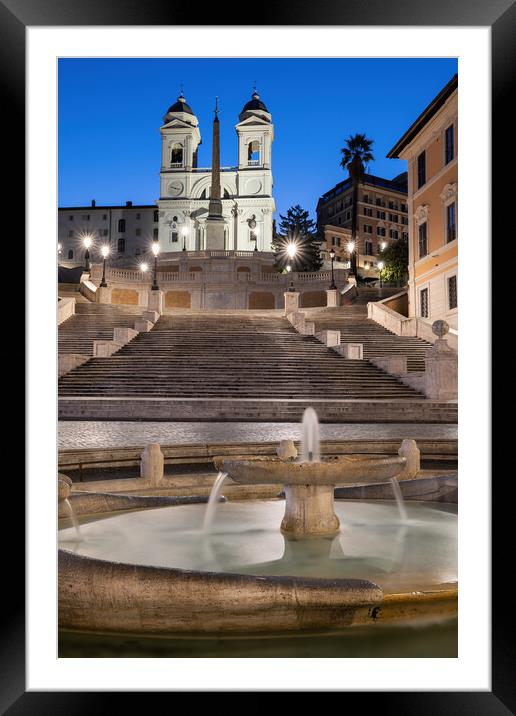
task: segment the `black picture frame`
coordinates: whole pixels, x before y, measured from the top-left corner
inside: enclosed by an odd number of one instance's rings
[[[131,25],[147,26],[168,25],[256,25],[257,17],[253,10],[233,2],[213,5],[203,4],[203,23],[192,23],[189,4],[178,5],[169,0],[147,0],[143,2],[83,0],[0,0],[0,71],[2,79],[4,137],[9,137],[9,143],[20,148],[10,170],[9,215],[16,217],[15,236],[21,236],[25,212],[22,188],[24,184],[24,156],[20,151],[25,145],[25,30],[27,26]],[[507,137],[513,136],[512,115],[507,109],[515,58],[516,5],[510,0],[448,0],[416,1],[392,0],[388,4],[377,0],[331,0],[323,3],[294,0],[287,4],[259,8],[260,25],[377,26],[482,26],[492,28],[492,135],[493,179],[495,185],[508,158]],[[444,714],[493,715],[515,713],[514,674],[509,637],[513,610],[512,598],[507,598],[504,569],[497,555],[503,555],[505,546],[511,543],[501,513],[508,497],[506,480],[502,485],[492,484],[493,516],[492,675],[492,692],[368,692],[359,694],[362,706],[377,707],[383,712],[428,715]],[[10,575],[6,581],[9,609],[4,608],[0,647],[0,712],[15,716],[22,714],[52,715],[61,714],[103,713],[111,704],[120,711],[120,694],[89,692],[26,692],[25,675],[24,542],[19,538],[5,550],[3,571]],[[502,191],[492,191],[493,236],[502,232]],[[493,438],[492,455],[505,438],[503,426]],[[348,693],[343,696],[347,705],[355,693]],[[137,708],[137,694],[127,694]],[[492,300],[496,302],[496,288],[493,284]]]

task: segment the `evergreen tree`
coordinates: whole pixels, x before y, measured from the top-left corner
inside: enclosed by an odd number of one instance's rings
[[[304,210],[299,204],[288,209],[287,215],[280,215],[279,233],[273,238],[273,249],[276,261],[276,269],[283,271],[289,264],[293,271],[318,271],[321,267],[323,262],[320,253],[320,244],[317,239],[315,222],[309,216],[309,212]],[[287,250],[288,246],[293,243],[297,246],[294,257],[290,257]]]

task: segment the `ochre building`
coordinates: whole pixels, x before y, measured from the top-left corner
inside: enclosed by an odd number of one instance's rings
[[[458,78],[456,74],[425,109],[390,151],[387,157],[408,160],[409,254],[409,316],[418,316],[432,321],[444,318],[453,329],[458,329],[457,276],[458,272]]]

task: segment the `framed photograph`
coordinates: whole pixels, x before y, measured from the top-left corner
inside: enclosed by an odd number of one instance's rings
[[[5,0],[0,6],[4,39],[1,48],[8,141],[25,147],[26,210],[15,211],[17,235],[25,215],[28,325],[26,555],[17,539],[9,552],[14,568],[12,608],[3,632],[1,705],[4,713],[83,713],[98,707],[104,691],[301,691],[386,692],[397,711],[507,713],[514,707],[501,595],[491,591],[491,567],[490,345],[477,334],[490,335],[489,300],[478,301],[479,254],[485,279],[491,266],[490,231],[500,197],[489,186],[509,122],[506,111],[514,21],[513,3],[389,5],[389,18],[371,3],[266,13],[258,25],[247,10],[238,9],[239,24],[223,24],[209,8],[202,24],[191,25],[185,11],[152,1],[143,7],[72,2],[60,7]],[[11,186],[21,186],[24,163],[15,162]],[[355,630],[347,641],[334,639],[344,628]]]

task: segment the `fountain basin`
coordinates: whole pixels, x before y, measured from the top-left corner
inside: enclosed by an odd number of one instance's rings
[[[408,479],[412,473],[403,472],[408,460],[404,457],[400,455],[389,457],[343,456],[336,460],[325,462],[288,462],[283,460],[259,457],[246,460],[222,459],[220,469],[236,482],[243,484],[283,484],[286,498],[285,511],[280,530],[286,535],[296,538],[334,536],[339,532],[340,523],[334,509],[334,491],[336,485],[362,485],[381,482],[399,475]]]
[[[361,456],[341,456],[337,459],[326,462],[287,462],[278,458],[258,457],[243,460],[223,459],[218,463],[223,471],[236,482],[243,484],[321,485],[333,486],[342,485],[361,485],[381,482],[400,475],[407,462],[405,457],[399,456],[380,457],[376,458]]]
[[[457,613],[455,516],[434,509],[430,504],[409,507],[410,526],[400,524],[394,503],[339,503],[340,516],[346,515],[342,535],[335,540],[294,541],[286,540],[276,529],[284,504],[280,500],[221,503],[213,534],[206,538],[195,536],[196,525],[201,526],[205,507],[201,504],[179,504],[161,509],[142,509],[124,514],[96,516],[96,520],[81,524],[82,542],[74,544],[72,530],[60,530],[59,571],[59,625],[64,629],[102,632],[162,634],[273,633],[344,627],[451,616]],[[205,557],[194,543],[196,538],[209,548]]]

